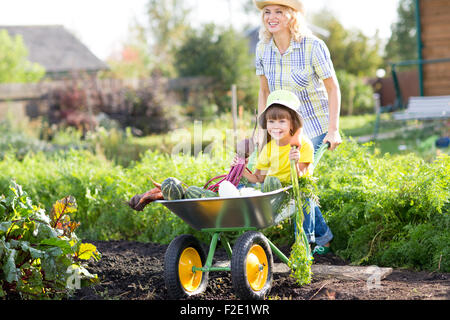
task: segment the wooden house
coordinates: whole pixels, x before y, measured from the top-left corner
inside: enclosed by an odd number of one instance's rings
[[[417,19],[418,53],[419,60],[436,61],[432,63],[423,63],[421,68],[419,68],[419,83],[423,96],[435,96],[450,95],[450,0],[416,0]]]

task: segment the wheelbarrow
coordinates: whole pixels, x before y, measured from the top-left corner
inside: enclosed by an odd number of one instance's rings
[[[165,283],[170,297],[174,299],[178,299],[202,293],[206,289],[209,272],[220,271],[231,272],[233,289],[237,297],[241,299],[264,299],[271,289],[273,276],[273,252],[277,255],[283,263],[288,264],[289,260],[272,242],[259,231],[279,223],[288,217],[291,210],[280,210],[282,205],[289,196],[289,190],[293,186],[289,186],[275,191],[251,196],[171,200],[173,201],[162,200],[154,201],[162,204],[196,230],[209,233],[211,240],[207,254],[200,241],[195,237],[187,234],[181,235],[172,240],[165,253],[164,272]],[[212,266],[213,259],[219,239],[232,263],[228,266]],[[236,240],[232,250],[229,235],[232,231],[243,233]],[[328,146],[323,144],[316,154],[315,166]]]

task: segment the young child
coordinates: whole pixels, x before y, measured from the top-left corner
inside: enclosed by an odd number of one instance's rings
[[[290,161],[295,160],[297,164],[296,168],[299,176],[306,176],[311,174],[314,155],[314,149],[311,140],[302,133],[299,135],[300,149],[291,148],[291,141],[298,129],[302,130],[303,124],[303,120],[299,112],[300,101],[294,93],[286,90],[275,90],[268,96],[266,107],[260,115],[258,120],[261,127],[265,133],[267,142],[260,152],[256,163],[254,172],[252,174],[245,170],[243,175],[251,183],[263,183],[267,175],[278,177],[282,183],[291,183],[290,166]],[[329,251],[329,242],[333,236],[330,229],[326,224],[318,207],[315,205],[312,214],[305,214],[305,218],[303,227],[310,242],[315,242],[317,246],[314,253],[322,254]]]
[[[297,163],[297,172],[299,176],[309,175],[311,170],[314,157],[314,151],[312,143],[304,134],[300,134],[300,149],[291,148],[291,140],[295,133],[298,129],[302,130],[303,124],[303,120],[297,109],[299,102],[298,98],[294,94],[289,91],[283,90],[276,90],[269,95],[266,107],[260,115],[258,120],[261,127],[265,132],[266,136],[265,139],[266,143],[260,152],[255,167],[255,172],[252,174],[245,170],[243,175],[250,183],[263,183],[267,175],[278,177],[282,183],[290,183],[291,179],[290,172],[290,161],[294,159]]]

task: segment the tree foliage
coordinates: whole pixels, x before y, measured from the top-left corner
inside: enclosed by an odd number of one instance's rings
[[[417,59],[417,48],[415,14],[415,6],[413,0],[400,0],[397,11],[398,15],[398,19],[391,27],[392,34],[385,48],[385,60],[392,62],[396,62],[406,60],[413,60]]]
[[[21,36],[10,37],[6,30],[0,30],[0,83],[18,83],[37,82],[45,75],[45,69],[41,66],[39,64],[28,61],[28,51]]]
[[[188,18],[191,9],[186,6],[184,1],[180,0],[149,0],[147,5],[148,23],[149,21],[148,37],[150,40],[151,52],[155,61],[154,68],[164,75],[171,76],[177,75],[173,66],[174,60],[174,52],[183,42],[186,32],[189,28]]]
[[[224,29],[220,29],[213,24],[208,24],[197,30],[191,29],[180,49],[176,51],[175,58],[175,66],[180,76],[205,76],[214,78],[217,85],[221,90],[229,90],[232,84],[236,84],[245,91],[254,93],[255,85],[257,78],[254,74],[253,65],[253,57],[249,51],[248,41],[243,34],[237,32],[230,28]],[[229,105],[222,101],[215,102],[222,108]]]
[[[331,11],[323,10],[313,15],[312,22],[329,31],[330,35],[324,39],[330,51],[335,69],[342,70],[357,76],[364,76],[373,77],[377,69],[381,67],[383,62],[380,52],[381,44],[381,40],[376,36],[372,39],[363,34],[361,30],[349,30],[345,28],[333,14]]]

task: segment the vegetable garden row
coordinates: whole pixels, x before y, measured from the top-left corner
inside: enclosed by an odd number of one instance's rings
[[[405,267],[434,271],[450,272],[450,219],[448,214],[450,190],[450,157],[443,153],[430,163],[412,154],[397,156],[373,154],[368,146],[362,146],[352,141],[345,141],[336,151],[326,153],[315,172],[322,211],[335,237],[332,243],[332,251],[356,264],[376,264],[380,266]],[[55,202],[70,195],[76,200],[77,210],[70,214],[70,220],[81,223],[76,231],[78,239],[95,240],[124,239],[168,244],[178,234],[191,233],[201,239],[204,235],[193,230],[179,218],[159,204],[148,206],[141,212],[132,211],[126,203],[132,196],[154,188],[151,179],[161,182],[168,177],[176,177],[190,186],[202,186],[210,179],[229,171],[231,156],[221,153],[192,156],[182,155],[175,157],[156,151],[147,151],[139,161],[125,168],[114,164],[103,157],[81,150],[60,151],[51,155],[43,153],[29,154],[20,160],[8,152],[0,163],[0,194],[9,195],[12,179],[25,190],[34,205],[40,204],[42,209],[50,212]],[[292,222],[288,220],[264,231],[273,242],[279,244],[292,243],[294,237]],[[9,258],[0,249],[0,258],[3,264]],[[1,213],[0,222],[15,218]],[[0,229],[0,236],[3,242],[7,230]],[[76,256],[80,245],[71,252]]]

